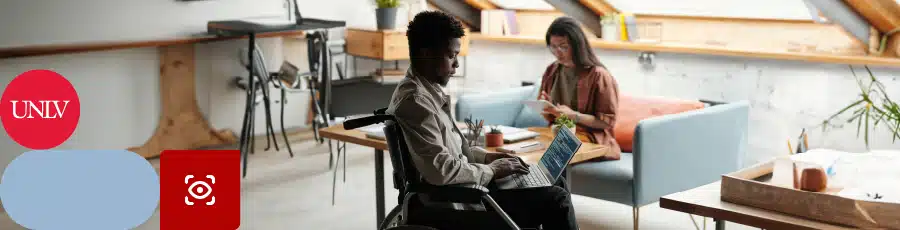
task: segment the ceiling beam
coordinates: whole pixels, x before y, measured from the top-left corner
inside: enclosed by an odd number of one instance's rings
[[[591,9],[587,7],[576,1],[566,0],[544,0],[548,3],[566,15],[573,18],[578,21],[581,22],[582,26],[593,32],[596,37],[599,37],[602,33],[600,19]]]
[[[590,9],[596,14],[602,16],[615,13],[621,12],[611,4],[604,0],[579,0],[581,4]]]
[[[844,0],[849,6],[866,19],[869,23],[880,31],[885,33],[897,28],[900,28],[900,7],[895,0]]]
[[[444,12],[452,15],[465,24],[469,27],[475,30],[480,30],[481,20],[481,14],[480,9],[474,7],[466,2],[462,1],[433,0],[428,0],[428,3],[438,9]]]
[[[840,26],[856,39],[868,46],[870,42],[871,30],[870,31],[871,24],[859,14],[848,4],[842,1],[820,0],[806,0],[808,4],[826,16],[831,21]]]
[[[488,0],[465,0],[466,3],[480,10],[488,10],[497,9],[499,8]]]

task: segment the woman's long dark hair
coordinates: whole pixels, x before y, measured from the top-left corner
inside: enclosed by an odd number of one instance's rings
[[[549,46],[551,36],[562,36],[567,37],[572,55],[573,61],[578,70],[583,70],[590,67],[597,66],[604,67],[604,65],[598,60],[585,35],[582,29],[577,21],[570,17],[559,17],[553,21],[548,30],[545,37],[546,45]]]

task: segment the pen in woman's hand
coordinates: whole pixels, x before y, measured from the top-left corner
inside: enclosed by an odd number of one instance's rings
[[[542,100],[548,100],[549,102],[550,98],[549,94],[545,91],[541,91],[541,94],[539,99]]]

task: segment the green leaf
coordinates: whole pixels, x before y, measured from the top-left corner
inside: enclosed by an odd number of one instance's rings
[[[877,80],[874,74],[873,74],[868,66],[864,66],[864,67],[869,75],[871,80],[874,82],[877,82]]]
[[[862,125],[862,119],[858,119],[860,120],[857,120],[858,125],[857,132],[857,137],[859,137]]]
[[[857,83],[860,88],[861,91],[865,91],[865,88],[864,90],[863,85],[860,78],[857,75],[854,69],[850,66],[851,73],[854,77],[855,80],[856,78]]]
[[[875,120],[874,125],[873,123],[873,128],[878,126],[878,124],[884,119],[882,118],[886,115],[883,113],[877,113],[874,120]]]
[[[865,137],[864,136],[865,143],[867,150],[869,147],[869,123],[870,111],[867,107],[866,115],[866,119],[865,120],[866,124]]]
[[[900,120],[897,120],[895,124],[895,127],[893,131],[893,138],[895,138],[891,141],[897,141],[895,140],[900,139]]]
[[[864,102],[863,100],[859,100],[845,107],[838,112],[831,116],[828,120],[830,120],[839,115],[843,113],[847,110],[853,107],[854,106],[858,105],[863,102]]]
[[[857,109],[847,121],[848,123],[853,121],[854,120],[855,120],[861,116],[865,110],[864,106],[863,108],[861,108]]]

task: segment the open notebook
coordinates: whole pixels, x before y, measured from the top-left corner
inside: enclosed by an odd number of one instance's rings
[[[534,138],[539,136],[540,134],[536,132],[525,129],[513,127],[503,126],[498,126],[498,128],[503,134],[503,138],[505,143],[511,143]],[[468,133],[468,128],[461,128],[460,130],[463,134]],[[491,127],[485,126],[482,135],[490,130]]]

